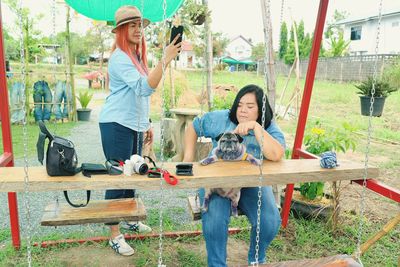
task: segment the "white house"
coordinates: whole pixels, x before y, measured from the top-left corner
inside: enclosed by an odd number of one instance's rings
[[[179,59],[176,63],[178,68],[182,69],[183,68],[195,68],[198,63],[200,64],[199,60],[196,56],[193,49],[193,45],[190,42],[186,41],[182,41],[182,47],[181,51],[179,55]]]
[[[230,40],[225,50],[225,55],[238,61],[247,60],[251,58],[252,49],[253,45],[245,38],[241,35],[238,36]]]
[[[349,47],[349,53],[353,55],[371,54],[375,54],[376,38],[378,19],[378,9],[371,14],[362,16],[360,15],[347,18],[336,23],[338,25],[342,25],[344,29],[344,38],[351,41]],[[400,52],[399,38],[400,34],[400,8],[396,10],[389,10],[382,12],[382,16],[380,28],[380,36],[378,54],[399,54]]]

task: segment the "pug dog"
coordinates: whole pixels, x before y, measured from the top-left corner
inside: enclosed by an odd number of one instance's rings
[[[218,141],[218,146],[213,149],[211,155],[200,162],[203,165],[207,165],[215,162],[219,160],[235,161],[246,160],[255,165],[259,166],[261,165],[261,161],[250,154],[246,153],[246,147],[243,143],[243,138],[239,135],[232,132],[226,132],[221,134],[216,137],[216,141]],[[213,193],[216,193],[223,197],[227,198],[231,200],[231,207],[232,213],[235,217],[238,216],[238,204],[240,197],[240,192],[241,188],[212,188],[210,189],[206,189],[205,192],[204,203],[202,208],[205,213],[207,211],[210,198]]]

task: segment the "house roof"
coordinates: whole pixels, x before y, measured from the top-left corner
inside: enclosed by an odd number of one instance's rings
[[[350,17],[339,21],[334,24],[337,25],[342,25],[360,23],[379,19],[378,18],[377,10],[373,12],[368,13],[370,14],[365,14],[363,15],[359,14],[351,16]],[[393,10],[389,10],[385,11],[382,12],[382,18],[386,17],[399,16],[400,18],[400,7]]]
[[[193,51],[193,46],[190,42],[186,41],[182,41],[182,51]]]
[[[253,46],[253,44],[252,43],[247,40],[249,39],[247,39],[241,35],[235,37],[230,40],[230,43],[237,39],[242,39],[246,42],[251,46]]]

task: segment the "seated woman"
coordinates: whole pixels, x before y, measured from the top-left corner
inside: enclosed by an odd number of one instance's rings
[[[273,161],[278,161],[284,156],[285,140],[283,134],[273,119],[273,113],[266,97],[265,111],[262,115],[264,90],[255,85],[247,85],[239,91],[230,110],[224,110],[209,112],[200,118],[196,118],[186,131],[185,138],[185,151],[183,161],[190,162],[194,159],[197,137],[202,136],[213,138],[213,147],[217,147],[216,137],[225,131],[232,131],[242,136],[248,153],[260,159],[260,144],[263,140],[263,154],[266,159]],[[228,230],[231,210],[231,200],[214,193],[210,196],[207,211],[202,213],[202,220],[203,234],[205,239],[208,259],[208,267],[226,266]],[[259,263],[266,263],[266,250],[278,232],[281,222],[279,211],[275,203],[273,192],[270,186],[262,187],[258,259]],[[258,193],[258,187],[250,187],[242,188],[238,207],[249,219],[251,227],[250,247],[248,253],[248,264],[256,262],[257,211]],[[203,203],[205,190],[200,188],[199,192],[201,204]],[[262,118],[264,114],[264,130],[262,126]]]

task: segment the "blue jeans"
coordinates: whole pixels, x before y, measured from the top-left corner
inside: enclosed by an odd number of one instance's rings
[[[52,98],[52,94],[49,87],[48,83],[45,81],[37,81],[34,85],[33,97],[34,101],[34,113],[35,121],[51,120],[50,119],[51,114]]]
[[[72,97],[71,86],[67,85],[65,81],[57,81],[55,88],[54,97],[54,103],[55,101],[54,109],[54,113],[57,120],[65,118],[68,118],[69,111],[71,103]],[[61,112],[61,104],[63,101],[63,108]]]
[[[101,135],[103,151],[105,156],[107,160],[113,159],[114,160],[120,160],[124,161],[134,154],[141,154],[142,149],[143,133],[139,133],[133,130],[123,126],[117,123],[113,122],[114,123],[99,123]],[[125,189],[123,190],[119,189],[117,190],[106,190],[105,199],[109,199],[132,198],[135,196],[135,189]],[[115,225],[119,223],[117,222],[115,223],[107,223],[107,225]],[[139,145],[137,141],[139,136]]]
[[[14,84],[13,82],[10,92],[10,111],[11,115],[10,119],[12,124],[13,123],[22,122],[24,118],[24,113],[23,100],[22,98],[24,94],[23,95],[24,85],[20,82],[15,82]]]
[[[227,266],[226,262],[227,254],[228,226],[230,221],[231,209],[231,203],[229,199],[221,197],[217,194],[213,194],[210,198],[208,209],[206,212],[202,212],[202,223],[203,233],[205,240],[209,267],[223,267]],[[280,215],[275,203],[274,195],[270,186],[266,187],[262,187],[260,229],[259,254],[258,263],[266,263],[266,251],[271,242],[277,234],[281,223]],[[249,219],[251,226],[250,247],[248,253],[248,263],[255,262],[256,233],[257,225],[257,215],[258,187],[252,188],[242,188],[239,204],[239,208]],[[200,203],[203,203],[205,190],[199,188]]]

